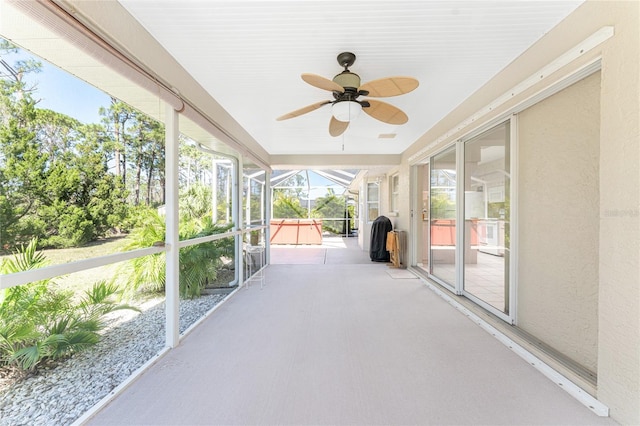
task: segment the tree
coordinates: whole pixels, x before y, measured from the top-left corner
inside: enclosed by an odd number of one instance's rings
[[[32,96],[34,87],[27,87],[23,78],[28,73],[39,72],[41,65],[35,61],[18,61],[12,67],[4,59],[0,59],[0,63],[4,72],[0,73],[0,155],[0,224],[0,247],[6,249],[14,245],[16,240],[26,229],[27,233],[33,232],[27,228],[36,225],[23,220],[37,208],[39,195],[44,191],[43,181],[47,158],[39,151],[34,132],[31,125],[36,116],[35,102]],[[0,44],[0,53],[15,52],[18,48],[3,40]]]
[[[165,186],[164,167],[165,161],[164,138],[164,125],[158,122],[119,100],[112,98],[109,108],[101,108],[100,113],[103,117],[102,122],[106,130],[107,141],[105,145],[112,154],[107,163],[115,169],[115,173],[129,190],[132,204],[137,205],[144,201],[148,205],[164,204],[165,198]],[[156,188],[156,196],[154,199],[154,188]]]
[[[133,123],[129,130],[132,134],[130,141],[129,149],[131,161],[134,165],[135,171],[133,186],[133,193],[134,195],[133,204],[137,206],[140,202],[140,194],[143,174],[146,174],[145,182],[147,187],[146,196],[146,204],[151,205],[151,190],[153,182],[153,177],[155,173],[160,173],[164,178],[164,126],[160,123],[143,114],[134,111],[133,116]]]
[[[312,212],[312,216],[319,218],[343,218],[347,219],[347,211],[344,196],[339,196],[335,194],[332,188],[328,188],[327,194],[323,197],[319,197],[316,199],[315,206]],[[323,220],[323,229],[336,234],[345,234],[346,232],[345,228],[346,220]]]
[[[3,74],[0,87],[0,104],[3,114],[0,126],[0,243],[5,250],[38,238],[42,246],[73,246],[92,241],[118,225],[126,215],[125,190],[108,171],[109,157],[105,128],[97,125],[84,125],[70,117],[54,111],[36,108],[36,103],[33,99],[34,87],[26,88],[21,76],[30,69],[25,66],[14,68],[3,62],[4,67],[13,71]],[[31,66],[35,66],[33,62],[26,62]]]
[[[114,159],[116,171],[116,175],[121,178],[122,182],[127,185],[127,170],[128,166],[127,159],[127,152],[126,148],[130,143],[132,137],[127,131],[128,126],[133,119],[135,112],[133,108],[113,97],[112,96],[109,108],[100,108],[99,112],[103,117],[103,123],[111,137],[111,148],[114,153]]]
[[[273,218],[303,218],[307,217],[307,212],[300,204],[300,200],[296,196],[280,192],[279,192],[274,195],[273,206]]]

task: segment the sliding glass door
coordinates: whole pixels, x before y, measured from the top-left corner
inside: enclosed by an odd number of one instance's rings
[[[415,238],[415,266],[425,271],[429,277],[459,295],[463,295],[507,321],[512,320],[513,310],[511,303],[512,285],[510,277],[511,235],[511,205],[510,201],[512,182],[511,152],[511,121],[508,120],[484,132],[459,141],[445,150],[429,158],[427,163],[414,165],[415,208],[421,208],[423,213],[414,220]]]
[[[429,213],[430,223],[430,273],[445,284],[455,288],[456,282],[456,217],[457,213],[456,198],[456,151],[455,146],[435,156],[431,160],[430,187],[430,209]]]
[[[466,142],[464,146],[464,163],[465,219],[464,240],[465,252],[463,294],[469,296],[489,305],[505,314],[509,315],[509,240],[510,206],[509,200],[510,188],[510,127],[508,121]]]

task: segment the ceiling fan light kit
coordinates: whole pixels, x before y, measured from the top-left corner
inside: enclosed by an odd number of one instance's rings
[[[359,76],[348,69],[355,62],[356,56],[349,51],[338,54],[337,61],[345,69],[331,80],[318,75],[306,73],[301,75],[302,80],[315,87],[332,92],[334,101],[322,101],[302,108],[284,115],[277,118],[278,121],[293,118],[317,109],[327,104],[332,104],[332,115],[329,128],[330,135],[334,137],[341,135],[346,129],[350,121],[354,120],[363,111],[375,119],[390,124],[399,125],[407,122],[408,118],[404,112],[391,104],[375,100],[357,100],[358,96],[381,97],[389,97],[409,93],[418,87],[418,81],[411,77],[391,77],[374,80],[361,86],[361,81]]]
[[[340,121],[345,122],[349,122],[353,120],[358,117],[363,108],[361,104],[357,102],[353,101],[340,101],[342,102],[337,102],[332,105],[332,113],[335,118]]]

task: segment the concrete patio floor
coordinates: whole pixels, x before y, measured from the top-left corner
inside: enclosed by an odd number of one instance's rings
[[[266,268],[263,288],[255,285],[240,290],[116,398],[86,423],[93,425],[381,425],[561,425],[595,425],[616,424],[610,418],[600,418],[429,289],[421,280],[368,259],[368,255],[347,239],[342,247],[273,247],[271,253],[272,264]]]

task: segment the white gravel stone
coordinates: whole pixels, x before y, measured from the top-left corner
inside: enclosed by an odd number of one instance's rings
[[[165,319],[164,302],[158,299],[144,304],[141,312],[121,311],[118,316],[114,316],[109,326],[104,332],[101,341],[94,347],[78,354],[50,369],[43,369],[36,375],[20,381],[0,395],[0,426],[41,425],[67,425],[73,422],[130,376],[132,372],[154,357],[164,346],[164,333]],[[223,299],[226,294],[211,294],[196,299],[180,301],[180,332],[183,332]]]

